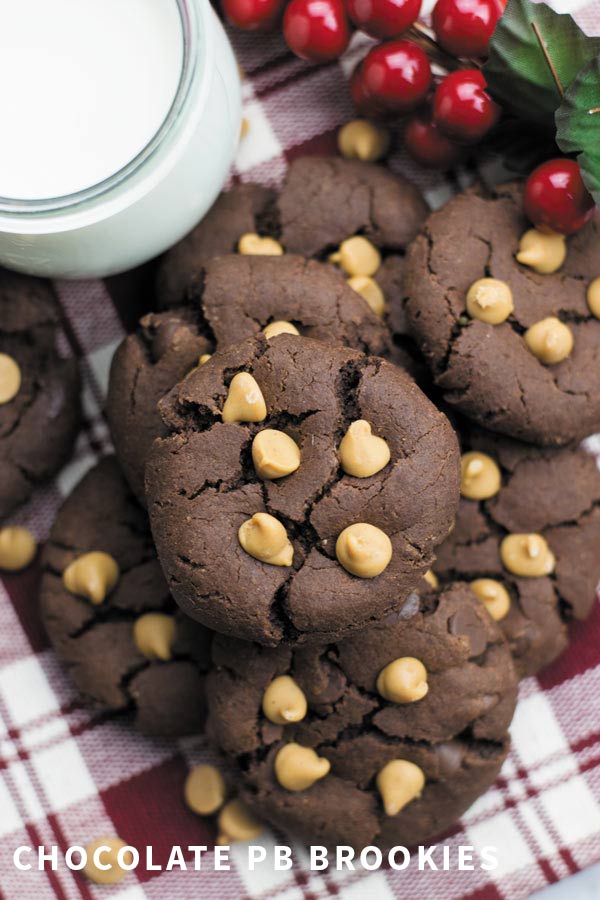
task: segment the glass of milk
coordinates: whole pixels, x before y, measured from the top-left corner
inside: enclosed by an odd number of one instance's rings
[[[136,266],[162,252],[189,231],[208,210],[224,183],[239,140],[241,117],[240,83],[236,61],[220,22],[206,0],[18,0],[0,4],[0,116],[3,134],[0,143],[0,265],[35,274],[56,277],[101,277]]]

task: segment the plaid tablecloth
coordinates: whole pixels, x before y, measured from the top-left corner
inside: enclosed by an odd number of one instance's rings
[[[114,888],[98,888],[60,865],[57,871],[16,872],[11,857],[17,846],[84,844],[98,836],[116,834],[137,847],[154,846],[154,861],[165,863],[171,845],[213,845],[213,826],[191,814],[182,803],[182,786],[189,767],[212,757],[203,737],[172,742],[145,739],[134,733],[128,721],[91,713],[81,704],[52,652],[38,620],[36,596],[40,571],[34,566],[22,574],[1,579],[0,588],[0,900],[73,900],[109,897],[113,900],[243,900],[315,900],[335,895],[343,900],[424,900],[460,898],[517,900],[600,859],[600,608],[596,606],[589,622],[575,626],[570,651],[549,670],[522,683],[520,702],[512,728],[513,749],[495,786],[472,808],[446,839],[455,861],[457,845],[498,847],[499,866],[494,872],[450,870],[358,873],[310,872],[303,847],[294,847],[294,869],[276,873],[266,864],[253,873],[247,870],[244,845],[233,847],[231,871],[169,872],[138,870]],[[352,115],[345,78],[353,62],[352,50],[342,62],[312,69],[291,56],[277,37],[255,40],[235,34],[234,43],[246,75],[244,90],[248,134],[241,146],[232,178],[278,183],[290,159],[302,154],[334,150],[335,128]],[[84,379],[85,423],[72,462],[15,517],[43,541],[61,500],[110,443],[102,411],[109,364],[114,348],[148,301],[151,270],[101,282],[55,283],[63,315],[62,349],[80,358]],[[416,170],[400,152],[392,157],[391,166],[414,177],[434,206],[444,202],[463,177],[452,183]],[[589,31],[600,31],[600,5],[594,1],[579,13]],[[266,832],[260,843],[287,843],[285,837]],[[600,439],[589,443],[600,457]]]

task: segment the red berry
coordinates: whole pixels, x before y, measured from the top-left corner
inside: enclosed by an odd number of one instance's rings
[[[422,0],[347,0],[348,13],[355,25],[370,36],[381,39],[387,39],[397,37],[413,24],[419,16]]]
[[[578,232],[595,213],[595,204],[582,179],[578,164],[572,159],[558,158],[547,161],[535,169],[528,178],[524,188],[523,201],[525,214],[536,227],[566,235]]]
[[[284,0],[222,0],[222,9],[229,22],[241,29],[255,31],[266,31],[274,27],[282,12]]]
[[[355,67],[350,78],[350,91],[353,103],[359,111],[364,112],[368,110],[370,106],[370,102],[365,89],[362,74],[362,63],[358,63]]]
[[[476,57],[486,55],[490,38],[503,10],[498,0],[438,0],[432,14],[432,24],[439,43],[447,52],[456,56]]]
[[[341,0],[291,0],[285,11],[283,29],[286,41],[291,50],[301,58],[314,62],[327,62],[340,56],[347,48],[351,35],[349,23]]]
[[[384,111],[409,112],[418,106],[428,93],[431,82],[431,68],[427,57],[423,50],[414,43],[407,40],[396,40],[376,46],[367,54],[362,64],[362,79],[365,92],[376,107]]]
[[[445,170],[450,168],[459,161],[463,153],[463,149],[444,135],[432,120],[427,111],[420,111],[413,115],[407,122],[404,133],[404,145],[411,157],[426,168]]]
[[[487,85],[482,73],[477,69],[462,69],[451,73],[444,77],[436,90],[433,103],[434,119],[439,128],[451,139],[464,143],[474,143],[480,140],[497,122],[501,112],[500,108],[492,99],[485,89]]]

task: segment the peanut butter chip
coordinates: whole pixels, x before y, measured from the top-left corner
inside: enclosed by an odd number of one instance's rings
[[[198,765],[189,772],[184,787],[184,796],[187,806],[194,812],[203,816],[209,816],[215,814],[223,805],[226,795],[226,789],[225,782],[221,773],[214,765]]]
[[[390,450],[385,440],[380,437],[373,435],[370,423],[365,420],[357,420],[350,425],[340,444],[339,451],[340,462],[344,471],[349,475],[360,478],[370,477],[384,468],[390,460]]]
[[[296,327],[291,322],[283,320],[280,320],[269,323],[262,331],[267,339],[271,339],[282,334],[288,334],[298,336],[300,333]]]
[[[514,310],[512,293],[509,285],[502,281],[494,278],[483,278],[474,282],[467,292],[466,305],[467,311],[470,316],[486,323],[495,325],[504,322]]]
[[[350,276],[371,276],[375,274],[381,265],[381,256],[376,247],[367,239],[361,236],[354,236],[343,241],[336,253],[330,255],[329,261],[338,265]]]
[[[21,371],[17,362],[10,356],[4,353],[0,353],[0,405],[10,402],[19,392],[21,385]]]
[[[37,548],[35,539],[28,530],[20,526],[7,526],[0,529],[0,569],[6,571],[19,571],[27,567],[32,561],[35,556]]]
[[[263,695],[262,708],[265,715],[273,723],[283,725],[303,720],[307,711],[307,703],[304,693],[291,676],[284,675],[276,678],[269,684]]]
[[[296,743],[288,743],[282,747],[276,755],[274,765],[276,778],[282,787],[291,792],[298,792],[306,790],[328,774],[330,770],[330,764],[329,760],[319,757],[315,751],[311,748],[304,747]]]
[[[550,274],[555,272],[561,267],[565,260],[567,251],[565,237],[558,234],[547,234],[534,229],[530,229],[524,233],[519,242],[519,248],[516,258],[518,262],[531,268],[539,274]]]
[[[421,661],[413,657],[401,657],[388,664],[379,674],[376,685],[378,693],[387,700],[396,703],[411,703],[422,699],[428,693],[427,670]]]
[[[112,556],[100,551],[94,551],[82,555],[68,566],[63,573],[63,583],[67,590],[73,594],[87,598],[95,605],[100,605],[116,585],[120,576],[119,566]]]
[[[336,556],[341,565],[350,573],[360,578],[372,578],[378,576],[388,567],[392,557],[392,546],[389,537],[380,529],[367,523],[356,523],[343,530],[336,541]]]
[[[573,335],[570,329],[556,317],[549,317],[534,324],[525,332],[524,339],[529,349],[543,364],[550,365],[559,363],[568,357],[572,351],[574,342]]]
[[[506,569],[519,576],[530,577],[537,577],[549,575],[555,570],[555,558],[544,537],[538,534],[511,534],[504,538],[501,544],[500,551],[501,560]]]
[[[380,287],[373,278],[366,276],[358,275],[347,279],[347,282],[352,289],[363,297],[373,312],[380,317],[383,317],[385,312],[385,297]]]
[[[274,239],[269,237],[261,237],[257,234],[253,233],[246,233],[240,239],[238,243],[238,252],[243,255],[255,255],[276,256],[283,255],[284,251],[280,243]]]
[[[134,641],[140,652],[148,659],[167,661],[172,658],[172,648],[176,635],[176,622],[173,616],[160,613],[148,613],[139,617],[134,624]]]
[[[390,134],[388,130],[368,120],[362,119],[355,119],[345,124],[338,132],[338,148],[342,156],[348,159],[357,159],[368,162],[374,162],[382,158],[388,152],[390,144]]]
[[[387,816],[395,816],[410,802],[420,796],[425,785],[425,777],[421,768],[410,761],[398,759],[388,762],[379,772],[376,779],[377,787],[382,798],[385,812]]]
[[[127,846],[126,842],[115,836],[106,836],[97,839],[86,845],[87,861],[83,871],[90,881],[102,885],[112,885],[121,881],[128,872],[119,865],[118,856],[119,851]],[[133,855],[130,850],[122,856],[126,865],[133,863]],[[94,861],[94,852],[99,851],[97,858],[98,862]],[[107,869],[100,868],[98,863],[103,866],[107,865],[111,867]],[[102,851],[98,849],[102,847],[109,848]]]
[[[484,604],[487,610],[493,619],[498,621],[504,618],[507,614],[510,608],[510,596],[507,590],[503,584],[497,580],[485,578],[481,578],[471,582],[470,587],[476,595]]]
[[[600,277],[596,277],[589,285],[587,291],[587,302],[592,315],[600,319]]]
[[[461,456],[461,495],[467,499],[480,500],[489,499],[499,492],[501,485],[501,472],[495,461],[486,454],[475,451],[470,451]]]
[[[224,806],[219,814],[217,822],[219,830],[219,836],[216,844],[227,845],[236,841],[247,841],[258,837],[263,830],[262,824],[245,804],[239,799],[233,799]]]
[[[228,394],[222,410],[222,419],[224,423],[261,422],[266,418],[267,412],[265,401],[261,389],[252,375],[246,372],[240,372],[234,376],[230,384]]]
[[[258,475],[264,479],[277,479],[293,473],[300,466],[301,458],[300,450],[295,441],[283,432],[273,429],[264,429],[255,436],[252,445],[252,456],[254,467]]]
[[[429,584],[432,589],[438,590],[440,585],[439,580],[433,570],[429,569],[423,576],[424,580]]]
[[[204,365],[208,362],[212,355],[212,354],[205,353],[200,356],[199,361],[199,366],[203,366]]]
[[[293,559],[293,546],[289,540],[284,526],[272,515],[265,513],[256,513],[241,525],[238,532],[238,539],[245,552],[259,561],[272,565],[281,566],[291,566]]]

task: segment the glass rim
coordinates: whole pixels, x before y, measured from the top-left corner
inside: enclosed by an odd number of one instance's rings
[[[18,217],[23,216],[37,216],[55,213],[68,213],[76,210],[92,201],[104,198],[116,188],[128,181],[156,156],[180,120],[182,112],[186,108],[196,76],[199,56],[197,37],[198,33],[197,22],[200,5],[197,0],[173,0],[177,5],[182,29],[183,47],[183,56],[180,77],[173,100],[165,117],[159,128],[145,146],[128,162],[118,170],[101,181],[75,192],[56,197],[37,199],[24,199],[0,197],[0,216]],[[201,55],[206,65],[206,54]]]

